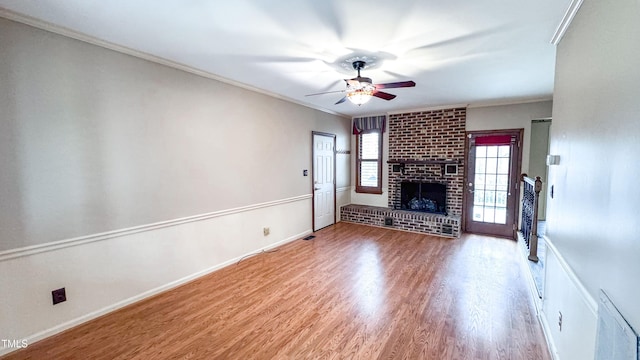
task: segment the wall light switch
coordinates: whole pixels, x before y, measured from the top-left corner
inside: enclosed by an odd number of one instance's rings
[[[549,166],[554,165],[558,165],[560,161],[560,156],[558,155],[547,155],[546,162],[547,165]]]

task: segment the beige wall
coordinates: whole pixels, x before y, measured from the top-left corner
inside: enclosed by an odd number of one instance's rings
[[[311,193],[310,177],[302,177],[302,170],[311,168],[311,130],[337,133],[338,149],[350,149],[349,120],[236,87],[42,31],[0,18],[1,33],[0,94],[0,222],[1,250],[26,246],[297,196]],[[349,161],[338,158],[337,187],[350,186]]]
[[[549,120],[538,120],[532,121],[531,128],[529,165],[528,174],[532,177],[540,176],[542,180],[543,184],[539,199],[538,220],[545,220],[546,216],[546,199],[548,183],[548,172],[546,162],[546,156],[548,155],[549,141],[549,136],[551,121]]]
[[[531,129],[531,120],[551,117],[553,101],[536,102],[506,105],[475,107],[469,107],[467,111],[467,120],[466,127],[467,131],[510,129],[524,128],[522,172],[528,173],[529,167],[529,161]]]
[[[557,49],[557,57],[553,120],[551,129],[550,152],[560,156],[560,165],[549,167],[549,183],[555,187],[555,198],[548,199],[547,216],[549,238],[591,296],[597,300],[599,290],[604,289],[623,315],[636,330],[640,329],[640,285],[640,252],[638,208],[640,201],[640,188],[637,183],[640,173],[638,158],[640,151],[640,72],[637,67],[640,62],[640,3],[636,0],[621,0],[614,3],[592,0],[585,0],[577,15]],[[562,297],[561,292],[549,296]],[[558,316],[552,312],[550,319]]]
[[[303,169],[312,170],[311,148],[312,130],[337,134],[337,150],[350,149],[350,120],[278,99],[23,25],[0,17],[0,339],[26,339],[29,344],[136,301],[174,287],[256,253],[312,233],[312,176],[303,177]],[[349,155],[337,155],[338,206],[349,203],[350,169]],[[66,287],[67,301],[54,307],[51,303],[51,290]],[[262,227],[270,227],[271,235],[263,236]],[[0,345],[0,355],[11,350]]]

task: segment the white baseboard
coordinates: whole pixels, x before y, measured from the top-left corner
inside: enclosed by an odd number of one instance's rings
[[[542,326],[543,331],[547,344],[547,346],[553,360],[558,360],[558,353],[555,344],[551,335],[551,331],[548,323],[545,316],[542,315],[542,313],[538,313],[538,318]]]
[[[534,278],[529,265],[528,255],[529,255],[524,239],[519,231],[517,233],[517,239],[518,247],[521,253],[521,257],[524,271],[525,271],[528,285],[531,293],[534,304],[536,308],[536,312],[539,316],[541,310],[542,304],[542,300],[539,295],[537,289]]]
[[[542,315],[542,305],[543,299],[539,298],[538,292],[532,272],[528,262],[528,256],[529,254],[520,231],[517,234],[518,240],[518,247],[521,254],[521,262],[523,270],[526,274],[525,276],[535,308],[537,318],[541,325],[548,349],[554,360],[557,360],[555,356],[556,352],[553,340],[550,335],[547,319]]]
[[[252,252],[235,258],[174,281],[142,293],[85,315],[74,319],[32,335],[26,338],[28,344],[31,344],[69,329],[107,314],[123,308],[145,299],[175,288],[206,275],[233,264],[252,255],[259,255],[262,251],[272,249],[298,239],[306,236],[312,233],[311,229],[306,231]],[[4,355],[3,349],[0,349],[0,355]]]

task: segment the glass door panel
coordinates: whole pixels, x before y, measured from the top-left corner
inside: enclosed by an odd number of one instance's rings
[[[468,154],[466,166],[467,172],[467,194],[465,198],[465,230],[471,232],[513,238],[515,237],[515,224],[517,217],[517,189],[516,185],[520,169],[521,151],[518,145],[521,141],[522,135],[522,130],[503,130],[505,131],[469,132],[467,147]]]
[[[490,145],[488,146],[477,146],[475,160],[475,192],[473,205],[474,209],[473,214],[473,221],[502,224],[506,224],[506,212],[507,202],[510,152],[509,146]]]

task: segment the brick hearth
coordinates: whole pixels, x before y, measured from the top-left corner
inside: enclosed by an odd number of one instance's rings
[[[341,207],[341,221],[357,223],[376,226],[383,226],[408,231],[417,232],[456,238],[460,236],[460,216],[452,215],[447,216],[443,215],[420,212],[400,210],[395,210],[389,208],[350,204]],[[385,225],[385,218],[392,218],[393,225]]]

